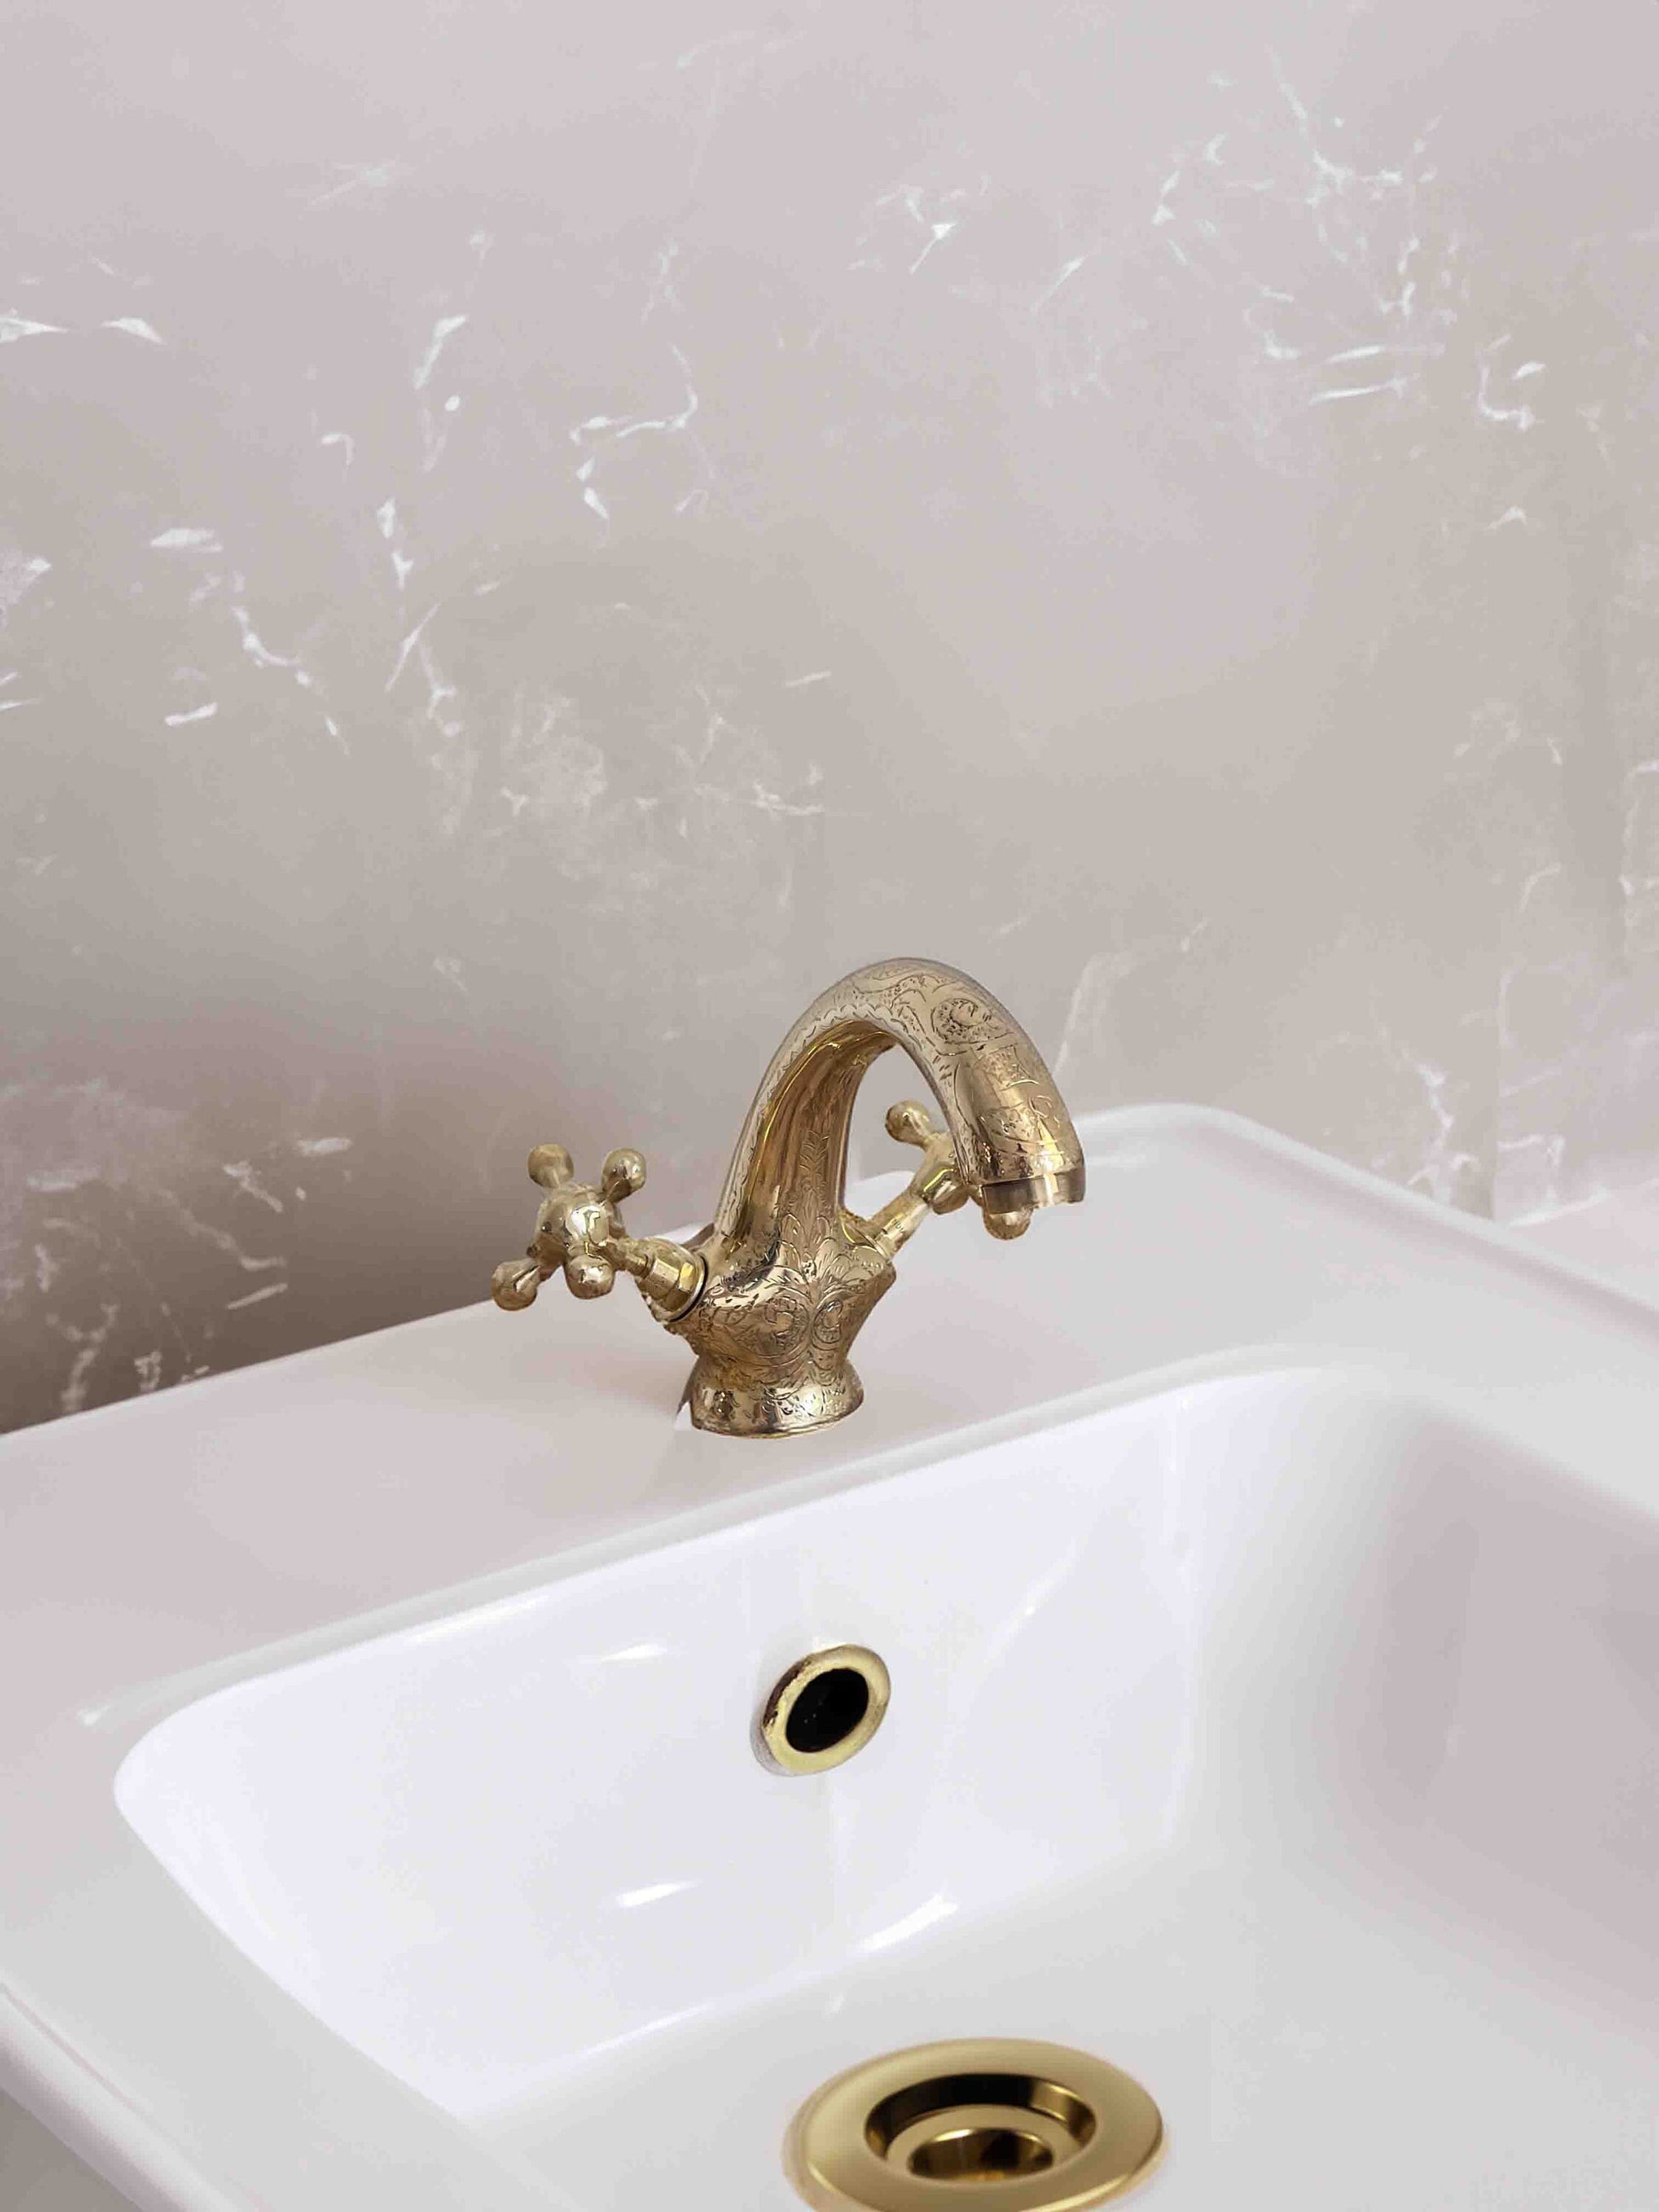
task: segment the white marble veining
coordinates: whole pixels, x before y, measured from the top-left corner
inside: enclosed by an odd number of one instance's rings
[[[0,27],[0,398],[12,434],[0,509],[4,1067],[0,1073],[0,1421],[32,1422],[470,1298],[518,1232],[527,1145],[646,1148],[654,1223],[704,1211],[755,1079],[786,1024],[833,975],[892,951],[932,951],[984,976],[1053,1054],[1076,1109],[1171,1095],[1232,1105],[1462,1206],[1525,1218],[1652,1176],[1659,1158],[1659,770],[1651,100],[1659,21],[1622,0],[1333,10],[1297,0],[993,9],[655,0],[615,18],[491,0],[293,0],[274,10],[64,0]]]

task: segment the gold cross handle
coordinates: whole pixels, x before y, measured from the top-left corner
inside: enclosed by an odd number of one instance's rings
[[[577,1183],[571,1154],[562,1144],[538,1145],[528,1158],[529,1177],[546,1194],[538,1210],[535,1233],[523,1259],[505,1261],[493,1273],[492,1297],[502,1310],[518,1312],[532,1304],[541,1284],[560,1270],[572,1294],[585,1300],[608,1294],[620,1269],[632,1276],[659,1320],[670,1321],[689,1310],[703,1287],[705,1267],[702,1259],[667,1239],[629,1237],[623,1227],[619,1206],[644,1187],[647,1164],[639,1151],[621,1147],[606,1155],[597,1185]]]

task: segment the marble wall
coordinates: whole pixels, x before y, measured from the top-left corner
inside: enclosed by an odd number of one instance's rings
[[[528,1145],[558,1135],[586,1166],[625,1140],[653,1164],[636,1228],[702,1218],[764,1059],[816,989],[866,957],[926,951],[979,973],[1048,1049],[1076,1110],[1159,1096],[1226,1103],[1455,1204],[1517,1218],[1659,1174],[1659,15],[1627,0],[951,5],[935,0],[650,0],[605,11],[539,0],[12,0],[0,18],[0,775],[5,1066],[0,1079],[0,1419],[32,1422],[473,1298],[526,1231]]]

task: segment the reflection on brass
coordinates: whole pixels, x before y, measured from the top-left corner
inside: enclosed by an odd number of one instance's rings
[[[799,2193],[821,2212],[940,2212],[952,2185],[981,2212],[1079,2212],[1121,2197],[1152,2172],[1164,2150],[1164,2130],[1158,2107],[1136,2081],[1107,2063],[1057,2045],[1015,2039],[978,2039],[923,2045],[880,2057],[846,2072],[818,2090],[798,2112],[785,2142],[785,2168]]]
[[[861,1403],[862,1387],[847,1357],[863,1321],[895,1279],[894,1257],[925,1219],[974,1200],[994,1237],[1021,1236],[1036,1208],[1082,1199],[1085,1170],[1076,1133],[1048,1072],[1024,1030],[990,994],[958,971],[929,962],[899,959],[862,969],[824,993],[795,1024],[766,1072],[738,1141],[714,1220],[688,1249],[663,1239],[634,1240],[623,1232],[618,1206],[645,1182],[645,1161],[631,1150],[610,1154],[598,1187],[575,1184],[569,1153],[556,1144],[536,1148],[529,1172],[547,1192],[526,1256],[495,1271],[495,1303],[512,1311],[526,1306],[556,1268],[579,1297],[605,1295],[620,1269],[634,1276],[654,1317],[685,1340],[697,1357],[686,1393],[696,1426],[733,1436],[799,1434],[843,1417]],[[942,1127],[915,1101],[895,1105],[886,1116],[889,1133],[922,1154],[907,1189],[866,1219],[843,1203],[848,1126],[857,1091],[872,1062],[896,1043],[925,1076],[945,1118]]]
[[[843,1644],[817,1652],[791,1666],[771,1689],[757,1723],[757,1747],[763,1763],[782,1774],[817,1774],[844,1763],[866,1745],[884,1719],[891,1693],[888,1670],[878,1654],[864,1647]]]

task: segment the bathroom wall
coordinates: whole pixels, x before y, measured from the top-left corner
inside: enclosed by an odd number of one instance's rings
[[[49,2131],[10,2098],[0,2093],[0,2202],[8,2212],[132,2212],[129,2200],[75,2157]]]
[[[1075,1109],[1169,1096],[1228,1104],[1457,1205],[1517,1218],[1659,1174],[1659,16],[1626,0],[1396,0],[1394,5],[688,0],[580,11],[538,0],[11,1],[0,23],[0,774],[5,1066],[0,1086],[0,1420],[33,1422],[473,1298],[528,1229],[527,1146],[556,1135],[586,1168],[625,1140],[652,1163],[636,1227],[701,1218],[765,1057],[817,988],[866,957],[922,950],[980,974],[1048,1049]]]

